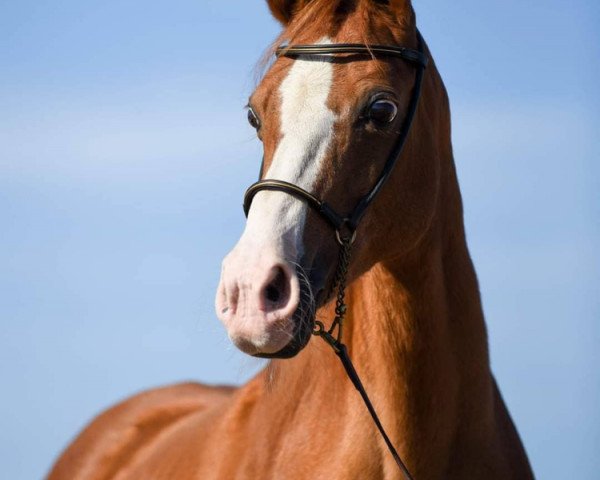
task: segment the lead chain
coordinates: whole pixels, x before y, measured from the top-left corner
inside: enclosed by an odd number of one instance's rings
[[[342,343],[343,323],[347,310],[347,306],[345,302],[345,295],[347,276],[351,252],[351,246],[352,244],[350,240],[344,239],[339,252],[338,274],[336,283],[338,288],[335,311],[336,315],[329,331],[332,335],[337,326],[337,341]]]
[[[328,298],[337,287],[337,294],[335,310],[335,316],[331,326],[328,330],[325,330],[323,323],[319,321],[316,322],[316,327],[312,334],[323,337],[335,350],[337,345],[342,344],[343,324],[347,308],[345,301],[345,297],[347,282],[347,276],[351,253],[352,238],[344,238],[340,243],[340,247],[337,267],[333,282],[331,285],[328,296]],[[337,335],[333,335],[337,328]]]

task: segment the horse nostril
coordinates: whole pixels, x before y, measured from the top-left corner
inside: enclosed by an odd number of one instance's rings
[[[287,277],[285,271],[280,267],[276,267],[276,271],[273,278],[265,288],[264,293],[266,300],[274,304],[284,303],[286,296],[288,292]]]
[[[276,287],[272,285],[268,285],[266,289],[266,298],[270,301],[274,303],[279,301],[280,295],[279,291]]]

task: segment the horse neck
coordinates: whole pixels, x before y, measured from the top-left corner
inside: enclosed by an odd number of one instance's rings
[[[494,383],[490,372],[487,339],[476,275],[466,245],[461,198],[450,145],[449,113],[441,80],[435,71],[424,85],[425,90],[436,90],[442,96],[428,109],[439,114],[442,134],[439,151],[442,158],[442,181],[437,211],[429,232],[411,254],[374,265],[351,283],[347,290],[347,311],[344,340],[354,364],[392,441],[419,471],[440,471],[454,446],[486,441],[494,432]],[[282,413],[306,408],[309,418],[315,409],[346,409],[357,430],[364,429],[370,420],[355,391],[330,347],[317,337],[293,360],[273,361],[267,371],[270,398]],[[329,324],[334,315],[331,303],[319,310],[317,317]],[[331,428],[339,419],[334,413]],[[362,418],[354,413],[360,409],[364,412]],[[428,453],[437,452],[433,460]],[[434,98],[430,91],[425,97]]]
[[[432,462],[442,469],[456,446],[486,440],[494,431],[493,379],[490,372],[486,335],[476,277],[464,240],[464,234],[459,234],[432,243],[410,258],[376,265],[353,284],[348,293],[349,312],[346,339],[351,356],[385,425],[389,426],[392,437],[418,471],[435,470]],[[432,451],[439,455],[435,461],[429,457]]]
[[[475,273],[467,249],[461,215],[457,214],[453,223],[439,221],[432,236],[412,255],[376,265],[350,284],[347,293],[348,310],[344,338],[353,362],[393,442],[419,471],[442,468],[455,445],[482,441],[494,431],[493,380],[490,373],[486,334]],[[323,412],[344,409],[355,422],[355,430],[369,428],[370,418],[330,347],[319,338],[313,338],[307,348],[295,359],[273,362],[271,368],[273,381],[272,398],[282,411],[297,411],[302,408]],[[319,310],[317,318],[333,319],[333,304]],[[436,460],[429,459],[431,451],[436,451]],[[335,413],[332,422],[339,421]],[[430,463],[440,462],[438,468]]]
[[[394,399],[397,408],[410,409],[417,398],[420,404],[423,399],[438,400],[474,394],[477,389],[489,390],[490,375],[486,335],[476,277],[465,244],[454,238],[449,240],[453,244],[433,243],[410,258],[376,265],[353,283],[348,292],[348,326],[345,339],[355,363],[366,371],[388,399]]]
[[[457,451],[464,451],[465,445],[487,444],[494,433],[493,381],[490,373],[486,338],[475,275],[464,242],[435,243],[412,259],[376,265],[349,285],[347,296],[348,309],[344,338],[353,362],[388,434],[415,476],[436,478],[447,469]],[[318,445],[361,437],[360,450],[353,450],[356,461],[378,462],[392,479],[396,470],[375,429],[365,407],[334,353],[326,342],[315,336],[295,359],[273,361],[266,372],[267,393],[262,409],[263,415],[278,425],[276,437],[290,430],[300,431]],[[319,310],[317,317],[324,320],[333,317],[333,304]]]

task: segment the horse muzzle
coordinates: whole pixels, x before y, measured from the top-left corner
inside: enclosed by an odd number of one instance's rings
[[[258,250],[236,247],[224,260],[216,301],[216,313],[225,326],[232,342],[242,351],[250,355],[263,358],[289,358],[294,356],[305,347],[309,340],[314,325],[315,303],[310,283],[301,268],[281,259],[275,252],[263,249]]]

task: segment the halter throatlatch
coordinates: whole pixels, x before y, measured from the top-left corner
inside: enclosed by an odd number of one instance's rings
[[[325,202],[298,186],[281,180],[269,179],[259,180],[248,188],[244,197],[244,212],[247,217],[254,197],[261,190],[279,191],[286,193],[304,201],[328,223],[333,227],[340,249],[337,267],[327,298],[337,289],[335,317],[330,328],[326,329],[323,322],[316,320],[313,334],[322,338],[331,346],[340,359],[348,376],[360,394],[374,422],[399,468],[407,480],[412,480],[412,476],[400,457],[384,429],[349,356],[346,345],[342,343],[343,325],[346,310],[345,295],[346,283],[352,245],[356,236],[356,229],[366,210],[388,179],[401,154],[417,109],[420,96],[423,76],[428,60],[423,50],[423,40],[417,29],[418,50],[397,46],[356,44],[306,45],[290,45],[279,47],[275,55],[295,58],[302,55],[341,55],[346,54],[363,56],[368,55],[375,59],[379,55],[397,57],[415,64],[416,72],[411,99],[396,142],[377,180],[369,192],[360,200],[349,214],[345,216],[338,213]]]

